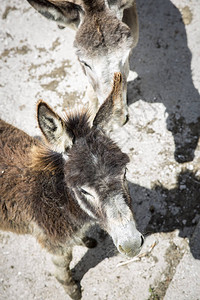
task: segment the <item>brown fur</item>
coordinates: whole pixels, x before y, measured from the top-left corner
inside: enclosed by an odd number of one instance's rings
[[[74,199],[73,193],[65,183],[65,179],[63,161],[61,154],[55,152],[35,139],[30,137],[24,132],[1,120],[0,123],[0,178],[0,229],[20,234],[32,234],[45,249],[54,255],[54,262],[58,271],[57,279],[64,287],[67,293],[74,299],[80,299],[81,296],[79,288],[71,277],[69,266],[71,259],[72,245],[79,244],[88,243],[88,239],[84,237],[83,229],[85,225],[90,223],[91,220],[86,213],[82,210]],[[71,163],[65,168],[68,173],[74,175],[70,178],[68,175],[68,182],[73,185],[82,183],[78,175],[81,171],[81,165],[82,159],[78,160],[71,149]],[[71,118],[68,124],[68,130],[73,132],[73,124],[77,124],[76,138],[80,140],[85,133],[87,135],[89,128],[86,121],[85,126],[79,126],[85,117],[83,114],[78,120],[78,116]],[[89,138],[88,143],[92,143],[97,133],[94,132]],[[114,147],[118,152],[118,147],[111,143],[110,147]],[[106,159],[112,161],[112,155]],[[83,183],[86,179],[82,176]],[[84,158],[87,153],[87,149],[85,155],[83,152]],[[104,143],[104,138],[100,143]],[[87,180],[91,181],[90,176]],[[98,149],[94,148],[94,152]]]
[[[63,188],[62,182],[64,175],[61,171],[61,158],[49,149],[42,145],[36,140],[30,137],[25,133],[17,129],[1,120],[0,125],[1,138],[0,149],[0,164],[2,172],[0,179],[1,192],[0,209],[0,214],[3,218],[3,224],[1,224],[1,229],[21,233],[30,233],[32,229],[30,226],[31,221],[35,222],[39,225],[50,240],[55,239],[62,241],[71,236],[69,225],[66,221],[67,217],[64,212],[62,215],[59,205],[63,202],[65,193],[69,198],[66,209],[67,213],[72,212],[76,214],[76,210],[73,204],[69,207],[71,197],[68,195],[68,191]],[[48,190],[48,195],[44,192]],[[55,162],[55,157],[58,161]],[[20,228],[21,224],[24,225]]]
[[[29,231],[27,227],[26,223],[31,221],[31,217],[23,215],[18,212],[20,205],[23,212],[26,207],[30,208],[30,204],[29,206],[28,203],[24,203],[24,199],[23,195],[26,194],[26,188],[32,181],[32,180],[28,166],[29,161],[28,159],[24,160],[24,157],[27,156],[27,152],[30,151],[31,147],[37,143],[33,139],[23,132],[8,124],[1,120],[0,123],[0,163],[1,169],[0,184],[1,188],[0,209],[0,215],[2,216],[1,227],[3,230],[7,230],[20,233],[25,233]],[[21,229],[18,224],[22,224]]]
[[[32,147],[31,152],[31,160],[30,167],[35,171],[45,171],[50,172],[53,174],[54,174],[56,170],[62,171],[63,167],[63,164],[61,155],[55,152],[48,147],[48,146],[41,144],[42,145],[34,146]]]
[[[125,180],[125,169],[129,159],[111,139],[105,134],[107,126],[112,126],[112,116],[117,113],[118,107],[122,97],[122,74],[116,73],[114,77],[113,90],[99,110],[92,125],[89,122],[89,115],[86,111],[67,115],[62,120],[43,100],[38,103],[37,110],[38,124],[46,139],[44,144],[38,140],[31,137],[22,131],[0,120],[0,229],[14,232],[20,234],[32,234],[45,249],[54,255],[54,262],[58,271],[57,279],[62,283],[67,293],[74,299],[80,299],[81,295],[79,288],[72,278],[69,267],[72,253],[73,244],[90,244],[85,236],[85,230],[93,221],[98,222],[107,232],[109,223],[105,207],[112,207],[112,216],[119,216],[119,223],[123,217],[115,204],[110,205],[110,199],[121,200],[129,218],[132,219],[132,212],[130,208],[130,197]],[[136,232],[138,239],[136,248],[140,247],[141,238],[140,234]],[[95,192],[98,196],[90,195],[90,188]],[[89,188],[89,192],[85,191],[84,187]],[[94,202],[91,197],[96,198]],[[133,242],[133,252],[135,246]]]

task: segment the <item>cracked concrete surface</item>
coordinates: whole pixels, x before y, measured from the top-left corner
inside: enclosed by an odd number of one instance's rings
[[[200,300],[200,144],[199,140],[200,126],[200,18],[200,4],[198,0],[168,0],[164,1],[152,0],[137,0],[140,25],[140,37],[138,45],[133,52],[130,63],[132,72],[128,86],[128,97],[130,120],[125,126],[113,133],[113,137],[130,157],[131,161],[128,170],[128,177],[138,228],[147,235],[142,253],[146,253],[155,241],[156,246],[142,258],[122,266],[116,266],[127,259],[117,253],[109,237],[97,229],[94,233],[99,241],[97,248],[88,250],[82,247],[75,247],[73,261],[71,267],[75,278],[82,281],[83,299],[110,300],[185,299]],[[36,102],[41,98],[46,101],[60,113],[82,103],[87,85],[87,81],[74,54],[73,45],[74,32],[69,29],[59,30],[55,24],[42,17],[25,1],[13,0],[2,0],[0,8],[0,117],[34,136],[39,135],[35,117]],[[53,269],[50,256],[29,236],[17,236],[10,233],[0,232],[0,300],[24,299],[29,300],[38,299],[69,299],[63,289],[52,275]]]

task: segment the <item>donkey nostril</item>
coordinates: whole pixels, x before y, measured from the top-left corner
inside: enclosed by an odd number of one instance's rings
[[[123,248],[120,244],[118,248],[119,252],[123,253],[127,255],[130,255],[133,251],[132,247],[131,247],[127,245],[123,246]]]
[[[124,126],[129,120],[129,115],[126,115],[125,120],[123,124]]]
[[[121,245],[119,245],[119,251],[121,252],[125,252]]]
[[[141,248],[144,243],[144,238],[141,234]]]

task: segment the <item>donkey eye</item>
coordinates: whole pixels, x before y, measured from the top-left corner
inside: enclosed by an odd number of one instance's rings
[[[82,194],[92,196],[92,195],[85,190],[81,188],[80,190]]]
[[[81,61],[82,64],[84,64],[84,66],[90,68],[92,70],[91,66],[86,63],[85,61]]]
[[[124,179],[126,179],[126,176],[127,168],[125,168],[124,175]]]

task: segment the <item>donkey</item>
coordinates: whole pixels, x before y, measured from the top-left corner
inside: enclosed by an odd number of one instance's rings
[[[137,45],[138,39],[138,20],[135,0],[74,0],[70,1],[60,0],[28,0],[29,3],[44,16],[57,22],[60,27],[64,27],[71,26],[77,30],[74,42],[75,51],[82,68],[88,79],[89,83],[86,95],[87,102],[88,100],[91,108],[95,113],[99,105],[103,103],[110,91],[112,86],[113,72],[121,72],[124,80],[123,87],[123,105],[121,111],[121,116],[119,120],[121,126],[128,120],[127,97],[127,79],[129,71],[129,58],[131,50]]]
[[[89,122],[90,117],[88,111],[84,110],[79,113],[68,113],[62,118],[57,114],[44,102],[40,101],[37,106],[37,118],[39,127],[45,138],[43,143],[1,120],[0,123],[0,229],[20,234],[32,234],[45,250],[52,254],[53,261],[56,267],[56,277],[63,286],[68,294],[73,299],[81,299],[81,292],[79,286],[72,278],[69,266],[72,259],[72,246],[84,244],[89,247],[95,246],[95,240],[87,237],[86,232],[91,224],[97,223],[110,234],[119,252],[131,257],[138,254],[144,241],[142,234],[137,230],[133,215],[130,196],[126,179],[126,169],[129,159],[120,149],[106,134],[107,128],[112,126],[112,114],[118,115],[118,104],[122,99],[122,78],[120,73],[115,73],[112,91],[104,103],[99,109],[93,121]]]

